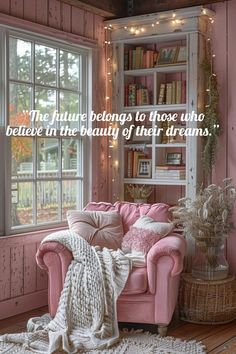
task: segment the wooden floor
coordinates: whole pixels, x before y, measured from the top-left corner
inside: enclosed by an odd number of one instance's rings
[[[193,340],[201,341],[206,347],[207,353],[214,354],[236,354],[236,321],[229,324],[211,326],[213,325],[200,325],[192,324],[184,322],[176,322],[171,325],[167,335],[172,336],[179,338],[183,340]],[[5,320],[0,320],[0,334],[9,333],[13,333],[25,331],[27,320],[31,317],[40,316],[47,312],[47,308],[41,308],[27,313],[15,316]],[[154,330],[153,326],[147,326],[145,329],[153,332]],[[127,324],[122,326],[121,327],[127,326]]]

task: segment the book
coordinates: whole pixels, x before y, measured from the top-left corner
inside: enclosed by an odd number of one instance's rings
[[[182,80],[181,87],[181,103],[184,104],[186,103],[186,80],[184,80],[183,82]]]
[[[166,102],[164,102],[168,105],[172,104],[172,83],[167,83],[166,86]]]
[[[172,81],[172,85],[171,96],[171,104],[176,104],[176,81]]]
[[[185,178],[185,176],[168,176],[170,175],[165,176],[161,176],[158,174],[156,174],[155,177],[156,179],[165,181],[166,180],[184,180]]]
[[[185,170],[186,168],[186,166],[184,165],[158,165],[154,168],[157,170]]]
[[[177,104],[181,104],[181,87],[182,83],[179,79],[177,82],[176,80],[176,98],[175,103]]]
[[[124,54],[124,70],[129,70],[129,50],[127,49],[125,49]]]
[[[159,94],[158,103],[159,104],[163,104],[165,99],[165,94],[166,86],[163,82],[160,86]]]
[[[132,178],[133,174],[133,152],[132,150],[128,150],[127,155],[127,176],[128,178]]]

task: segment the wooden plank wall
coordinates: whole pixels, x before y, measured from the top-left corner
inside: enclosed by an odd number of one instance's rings
[[[226,177],[232,177],[235,185],[236,183],[236,156],[235,152],[236,148],[236,102],[235,98],[236,86],[236,69],[235,65],[236,47],[235,37],[236,27],[235,17],[236,11],[236,0],[232,0],[230,1],[214,5],[213,9],[216,11],[216,17],[213,29],[213,43],[215,54],[216,54],[215,65],[219,85],[220,101],[220,116],[223,129],[223,133],[220,139],[213,179],[214,183],[221,183],[222,179]],[[235,255],[236,249],[236,231],[233,231],[227,243],[227,258],[229,262],[231,271],[236,275],[236,259]],[[236,207],[232,218],[235,226],[236,224]]]
[[[73,43],[78,35],[96,41],[97,43],[93,53],[93,92],[92,107],[94,111],[99,112],[105,109],[105,70],[104,53],[103,49],[104,45],[104,33],[103,18],[97,15],[62,2],[58,0],[0,0],[0,14],[9,15],[4,17],[4,24],[9,18],[9,23],[17,26],[19,19],[25,20],[25,27],[39,31],[37,23],[46,27],[50,36],[50,28],[55,29],[66,35],[64,38],[68,38],[73,37]],[[5,237],[0,238],[0,319],[4,318],[42,306],[47,305],[47,275],[36,266],[35,257],[36,251],[39,246],[41,240],[48,234],[44,232],[39,232],[32,235]],[[104,138],[93,140],[92,151],[93,160],[92,183],[92,199],[96,201],[107,200],[107,140]]]
[[[42,306],[47,305],[47,274],[36,266],[35,255],[42,239],[50,232],[48,230],[36,233],[0,238],[0,319],[4,318]]]

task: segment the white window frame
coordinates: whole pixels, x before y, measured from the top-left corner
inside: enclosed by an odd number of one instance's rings
[[[9,45],[9,37],[12,36],[23,40],[27,40],[50,46],[59,48],[63,50],[80,54],[82,58],[82,80],[85,88],[82,92],[82,98],[81,105],[83,113],[87,113],[91,110],[92,104],[92,49],[80,45],[78,46],[73,43],[70,43],[34,33],[22,30],[17,30],[11,27],[0,25],[0,49],[2,54],[0,60],[1,67],[0,72],[0,136],[0,161],[3,159],[0,170],[0,235],[8,235],[53,228],[64,227],[68,223],[60,221],[44,223],[36,225],[19,226],[11,228],[11,163],[11,158],[10,139],[5,136],[5,128],[8,123],[9,82],[9,72],[6,64],[8,61],[9,55],[8,51]],[[92,184],[91,171],[92,173],[92,149],[91,138],[86,136],[78,136],[83,142],[83,162],[82,166],[83,192],[83,206],[85,206],[91,198]],[[57,177],[52,179],[61,181],[66,179],[61,176]],[[3,122],[4,126],[1,126],[1,117],[3,117]],[[67,178],[71,180],[79,180],[79,178]],[[87,122],[88,127],[91,124]],[[33,157],[35,160],[35,151]],[[59,203],[62,203],[60,198]]]

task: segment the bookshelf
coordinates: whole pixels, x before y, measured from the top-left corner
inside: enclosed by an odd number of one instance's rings
[[[111,36],[113,55],[113,99],[112,106],[113,112],[130,113],[135,116],[136,112],[145,113],[148,118],[143,122],[129,122],[129,124],[142,125],[148,129],[163,128],[161,136],[152,135],[149,141],[143,142],[119,140],[118,149],[113,151],[113,158],[119,161],[119,171],[113,171],[113,176],[116,183],[112,184],[111,196],[119,194],[119,198],[129,200],[126,190],[126,184],[152,185],[154,189],[150,202],[160,201],[175,204],[179,198],[186,196],[194,199],[197,188],[203,180],[201,165],[201,139],[197,136],[188,136],[184,139],[180,134],[182,128],[193,130],[200,127],[200,123],[191,118],[193,112],[198,114],[203,111],[205,86],[204,79],[200,66],[204,58],[204,52],[208,25],[215,13],[201,7],[194,7],[179,10],[139,16],[108,21],[112,27]],[[143,154],[147,160],[151,161],[151,177],[137,177],[137,170],[140,166],[134,168],[133,164],[143,158]],[[149,121],[150,112],[158,114],[177,114],[176,122]],[[176,139],[172,137],[166,138],[165,131],[173,125],[179,133]],[[166,57],[162,56],[165,51],[171,55],[175,52],[172,62],[165,63]],[[176,162],[181,159],[179,171],[177,165],[168,164],[167,160]],[[181,62],[180,49],[181,47],[181,56],[186,50],[186,60]],[[186,123],[182,121],[181,117],[187,117]]]

